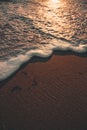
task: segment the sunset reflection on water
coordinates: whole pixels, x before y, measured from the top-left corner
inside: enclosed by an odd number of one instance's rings
[[[80,41],[84,40],[82,38],[84,37],[86,41],[87,37],[86,32],[87,26],[83,26],[87,24],[87,18],[86,13],[87,15],[85,8],[83,11],[83,4],[78,2],[79,1],[71,0],[27,0],[27,2],[23,0],[24,1],[19,2],[15,4],[10,3],[7,5],[3,5],[8,9],[5,13],[1,7],[2,11],[1,18],[3,14],[3,16],[4,22],[8,20],[8,18],[13,17],[14,15],[15,19],[17,16],[17,22],[11,21],[10,25],[11,24],[17,26],[16,28],[18,28],[20,23],[21,23],[21,31],[23,28],[23,24],[29,28],[31,24],[25,21],[29,21],[31,18],[32,24],[33,26],[39,30],[43,31],[44,33],[48,33],[53,35],[58,38],[62,37],[68,40],[71,40],[71,42],[75,42],[82,40]],[[29,31],[28,29],[29,33],[30,33],[30,28]],[[84,24],[81,24],[82,23]]]
[[[20,54],[26,54],[28,51],[38,49],[42,51],[44,47],[44,54],[47,56],[51,54],[53,50],[54,48],[57,49],[62,50],[62,49],[66,50],[70,50],[80,52],[85,52],[87,48],[86,43],[87,45],[87,5],[83,3],[83,1],[80,2],[77,0],[78,1],[72,0],[24,0],[18,1],[20,0],[15,0],[15,2],[16,3],[12,2],[7,3],[1,2],[0,7],[0,44],[0,49],[1,49],[0,53],[1,59],[7,59],[10,57],[16,57]],[[48,50],[52,50],[52,51],[49,52]]]

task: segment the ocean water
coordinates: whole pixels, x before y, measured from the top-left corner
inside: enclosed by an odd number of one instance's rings
[[[44,57],[48,57],[52,54],[54,50],[72,51],[76,53],[86,53],[87,51],[87,0],[0,0],[0,81],[4,80],[5,79],[15,72],[21,65],[29,60],[34,56]]]

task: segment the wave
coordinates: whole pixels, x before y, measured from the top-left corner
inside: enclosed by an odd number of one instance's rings
[[[84,44],[74,45],[69,43],[69,42],[59,39],[60,40],[54,39],[52,40],[50,45],[46,45],[37,49],[32,49],[27,52],[24,54],[20,54],[16,57],[13,57],[5,61],[1,60],[3,61],[0,61],[0,81],[4,80],[5,79],[11,75],[17,70],[19,69],[22,64],[28,61],[34,56],[38,56],[43,58],[48,57],[51,55],[52,55],[53,51],[56,50],[64,50],[62,51],[70,50],[77,53],[83,53],[87,52],[87,47],[86,43],[84,46]]]
[[[20,66],[26,62],[27,62],[34,56],[38,56],[43,58],[48,57],[53,54],[54,50],[61,51],[69,51],[82,54],[87,52],[87,11],[85,8],[83,11],[83,4],[76,2],[73,5],[72,2],[64,4],[61,0],[58,4],[53,4],[52,1],[46,2],[47,1],[42,2],[42,3],[36,0],[32,1],[33,0],[22,0],[20,3],[20,0],[18,0],[14,2],[4,3],[0,2],[0,17],[1,15],[0,24],[0,81],[4,80],[10,76],[16,71],[20,68]]]

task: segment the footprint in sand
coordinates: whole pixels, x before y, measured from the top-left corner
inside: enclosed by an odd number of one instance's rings
[[[22,89],[20,86],[16,86],[11,89],[11,93],[18,92]]]

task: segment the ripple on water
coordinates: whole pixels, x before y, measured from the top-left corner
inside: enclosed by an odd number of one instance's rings
[[[87,7],[87,5],[84,0],[80,2],[72,0],[71,1],[61,0],[56,1],[50,0],[43,1],[39,0],[35,0],[33,1],[29,0],[15,1],[11,0],[13,1],[7,2],[6,1],[2,2],[0,0],[0,80],[4,79],[5,78],[11,74],[19,68],[21,64],[25,62],[35,55],[42,57],[46,57],[50,55],[51,55],[53,50],[70,50],[81,53],[86,52],[87,52],[87,8],[82,9],[84,4],[84,7]]]

